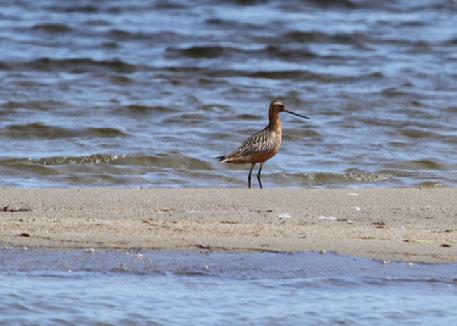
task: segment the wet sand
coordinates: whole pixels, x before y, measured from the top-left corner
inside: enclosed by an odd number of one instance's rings
[[[191,249],[225,251],[270,251],[274,252],[329,251],[378,259],[423,262],[457,262],[457,189],[441,189],[311,190],[289,189],[258,190],[236,189],[150,189],[146,190],[106,189],[63,190],[59,189],[1,189],[0,194],[0,245],[4,247],[52,248],[155,249]]]

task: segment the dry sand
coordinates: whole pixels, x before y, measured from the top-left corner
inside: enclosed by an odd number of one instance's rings
[[[188,249],[236,251],[333,251],[341,253],[387,260],[397,260],[423,262],[457,262],[457,189],[304,190],[296,189],[251,190],[243,189],[164,189],[134,190],[100,189],[68,190],[56,189],[50,190],[0,189],[0,245],[4,247],[10,246],[35,248]]]

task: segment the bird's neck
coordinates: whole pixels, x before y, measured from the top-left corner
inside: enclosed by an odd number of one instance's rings
[[[268,128],[275,130],[281,129],[282,125],[281,126],[281,121],[279,116],[279,112],[269,112],[269,121]]]

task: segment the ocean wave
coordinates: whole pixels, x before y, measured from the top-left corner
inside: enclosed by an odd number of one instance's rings
[[[266,47],[266,48],[262,50],[266,56],[270,57],[275,58],[286,60],[309,59],[318,57],[318,55],[310,50],[305,48],[291,49],[285,48],[275,45],[270,45]]]
[[[180,57],[198,59],[209,59],[229,57],[237,56],[240,57],[250,57],[255,56],[259,58],[264,58],[269,59],[276,58],[280,60],[301,60],[315,58],[319,56],[308,49],[296,48],[291,49],[276,45],[268,45],[260,49],[246,49],[235,47],[209,45],[207,46],[192,46],[184,48],[178,48],[170,47],[166,49],[167,55],[170,57]]]
[[[307,0],[308,3],[318,7],[326,8],[331,7],[341,8],[354,9],[362,6],[362,1],[340,0],[335,1],[331,0]]]
[[[259,78],[277,80],[307,80],[325,83],[340,82],[351,82],[371,80],[376,80],[384,78],[382,72],[377,71],[351,75],[345,74],[336,74],[315,72],[308,70],[254,70],[220,69],[201,68],[193,66],[170,66],[166,68],[166,70],[173,73],[199,75],[214,78],[234,78],[238,77],[253,78]]]
[[[234,48],[221,46],[190,46],[192,47],[182,48],[183,49],[177,48],[168,48],[166,50],[169,54],[192,58],[214,58],[221,57],[225,55],[232,54],[238,51],[241,52],[240,50]]]
[[[36,31],[43,32],[51,34],[62,34],[70,32],[74,29],[65,24],[59,23],[41,23],[43,24],[38,24],[34,25],[31,29],[32,31]]]
[[[122,30],[117,29],[113,29],[108,32],[107,36],[118,41],[123,41],[131,39],[146,40],[148,39],[148,35],[144,33],[134,33]]]
[[[67,128],[55,126],[51,126],[40,123],[21,124],[9,125],[4,130],[0,131],[0,135],[11,138],[20,139],[35,139],[39,138],[46,139],[53,139],[77,137],[116,137],[127,136],[127,134],[115,128],[105,128],[107,127],[97,128],[93,127],[89,128]]]
[[[61,2],[59,6],[52,5],[48,6],[47,9],[53,12],[60,13],[87,13],[85,14],[95,13],[99,11],[100,9],[98,6],[90,4],[81,4],[79,5],[75,2],[70,2],[66,6],[65,2]]]
[[[167,113],[176,112],[176,109],[172,107],[168,106],[153,105],[131,104],[132,105],[127,105],[117,108],[115,112],[125,113],[125,114],[129,116],[133,114],[134,115],[148,115],[157,113],[160,114]]]
[[[319,31],[308,31],[294,30],[283,34],[281,37],[284,41],[304,43],[320,43],[343,44],[360,44],[366,41],[366,35],[359,32],[347,33],[326,33]]]
[[[137,66],[130,64],[118,59],[102,60],[96,60],[89,58],[79,58],[55,59],[46,57],[29,61],[17,62],[0,62],[0,70],[4,70],[25,71],[29,70],[44,71],[66,71],[74,73],[78,73],[91,72],[95,70],[107,70],[115,72],[130,73],[135,72],[138,68]]]
[[[389,164],[389,168],[393,168],[403,170],[443,170],[447,169],[446,165],[445,165],[438,161],[433,159],[422,159],[418,160],[402,161]]]
[[[0,107],[7,110],[13,110],[25,108],[27,109],[45,111],[50,109],[54,109],[65,106],[67,104],[61,101],[55,100],[27,100],[23,101],[8,101],[4,103],[0,104]]]
[[[317,172],[305,173],[274,173],[270,175],[281,183],[291,183],[289,182],[299,183],[321,185],[331,185],[357,183],[378,183],[392,179],[395,176],[385,173],[367,172],[356,169],[350,169],[342,173]]]
[[[0,159],[0,172],[2,175],[15,174],[20,173],[21,177],[28,175],[35,175],[47,177],[59,174],[60,173],[51,167],[48,167],[28,159],[20,158],[11,158],[9,159]]]
[[[0,159],[0,165],[7,165],[12,166],[16,164],[23,165],[59,166],[72,165],[112,165],[137,166],[163,168],[193,170],[213,170],[212,165],[206,161],[185,155],[176,153],[167,153],[169,154],[145,155],[127,155],[105,154],[97,154],[85,156],[55,156],[36,159],[18,158],[12,158]]]

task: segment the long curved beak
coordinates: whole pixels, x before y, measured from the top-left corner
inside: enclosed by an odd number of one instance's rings
[[[286,109],[284,109],[284,112],[286,112],[293,115],[298,116],[305,119],[310,119],[309,117],[293,112]]]

